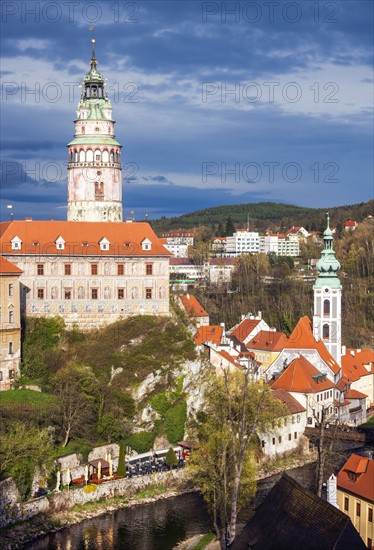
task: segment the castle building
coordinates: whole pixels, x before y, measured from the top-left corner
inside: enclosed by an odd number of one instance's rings
[[[101,221],[122,222],[122,216],[121,145],[115,139],[111,104],[105,89],[106,81],[97,68],[97,61],[95,55],[95,40],[92,39],[92,56],[90,64],[90,69],[83,81],[81,99],[78,105],[74,138],[68,145],[68,221]]]
[[[314,297],[313,334],[317,341],[322,340],[329,352],[338,364],[341,365],[341,350],[342,346],[341,337],[341,306],[342,286],[337,274],[340,268],[340,262],[336,259],[333,247],[333,233],[329,226],[329,215],[327,221],[327,227],[323,235],[323,239],[324,247],[321,254],[321,258],[317,263],[318,276],[313,287]]]
[[[68,208],[67,221],[33,221],[30,217],[23,221],[0,222],[0,255],[10,261],[22,272],[19,277],[21,285],[21,315],[45,317],[61,316],[69,328],[76,326],[82,329],[91,329],[133,315],[169,315],[169,258],[171,254],[162,244],[148,223],[122,222],[122,199],[120,145],[114,138],[114,124],[110,102],[105,91],[105,78],[98,72],[93,39],[90,69],[84,80],[82,95],[78,108],[74,139],[68,145],[69,152],[68,175]]]
[[[10,389],[13,380],[19,377],[19,372],[21,341],[20,304],[20,281],[21,269],[4,258],[0,256],[0,391]]]

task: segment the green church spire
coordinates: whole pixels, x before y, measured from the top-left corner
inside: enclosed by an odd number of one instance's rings
[[[343,288],[337,274],[340,268],[340,262],[336,259],[333,247],[333,233],[330,227],[329,222],[330,222],[329,213],[327,213],[327,227],[323,234],[323,239],[324,247],[321,253],[321,257],[316,266],[318,271],[318,276],[315,283],[314,288],[321,288],[327,286],[331,288],[339,289]]]

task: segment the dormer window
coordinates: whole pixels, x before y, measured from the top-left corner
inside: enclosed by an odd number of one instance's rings
[[[144,251],[150,251],[152,246],[152,245],[151,241],[147,238],[145,238],[141,243],[143,252]]]
[[[100,249],[100,250],[104,251],[108,251],[110,246],[110,242],[104,237],[99,241]]]
[[[57,251],[58,250],[64,250],[65,248],[65,243],[66,241],[61,237],[63,236],[59,236],[55,241]]]
[[[17,236],[16,236],[11,240],[11,244],[12,250],[21,250],[22,246],[22,242],[20,238]]]

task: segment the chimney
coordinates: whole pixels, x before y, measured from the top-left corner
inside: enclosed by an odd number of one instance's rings
[[[337,485],[336,476],[332,473],[327,482],[327,501],[332,505],[339,509],[336,498],[337,498]]]
[[[25,217],[25,219],[23,220],[28,221],[32,221],[32,217]]]
[[[262,311],[258,311],[258,319],[261,320],[262,318]]]
[[[344,345],[343,344],[341,350],[341,354],[342,356],[346,355],[346,346]]]
[[[189,301],[190,298],[190,294],[188,293],[187,292],[186,296]]]
[[[131,223],[135,220],[133,218],[129,217],[127,218],[126,219],[126,223]]]

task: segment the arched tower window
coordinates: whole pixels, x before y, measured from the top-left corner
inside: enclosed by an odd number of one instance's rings
[[[103,201],[104,199],[104,183],[102,182],[95,182],[95,200],[98,201]]]
[[[329,325],[328,324],[324,324],[323,327],[323,339],[329,339],[330,333]]]
[[[79,155],[79,161],[81,162],[85,162],[85,152],[84,150],[80,150]]]
[[[323,312],[324,316],[329,316],[330,314],[330,300],[326,299],[325,299],[323,303]]]
[[[74,162],[77,162],[78,160],[78,153],[75,149],[74,151]]]
[[[113,150],[111,150],[110,155],[110,162],[114,162],[114,155]]]
[[[100,161],[101,159],[101,151],[99,150],[95,150],[95,161]]]

